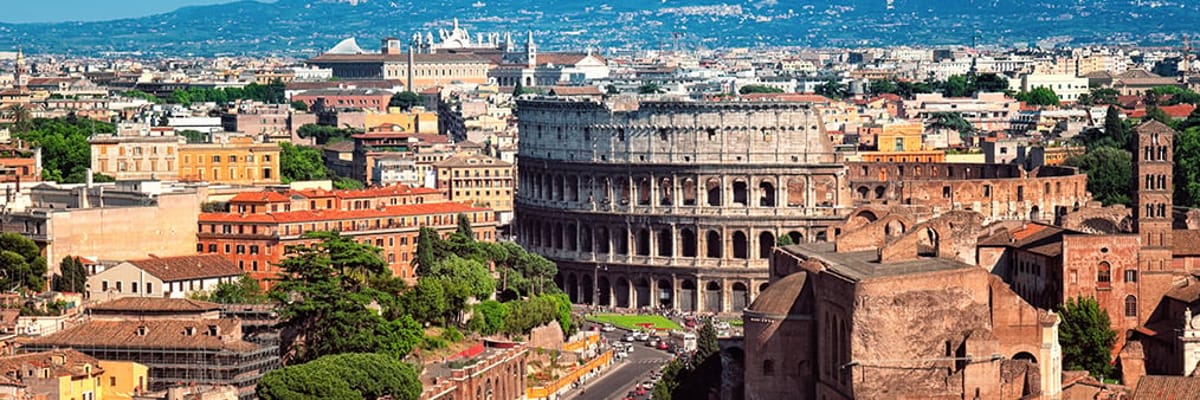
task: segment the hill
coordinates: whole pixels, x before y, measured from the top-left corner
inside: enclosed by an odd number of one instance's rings
[[[796,46],[821,47],[851,47],[881,45],[913,45],[970,44],[977,35],[980,44],[1005,45],[1043,43],[1180,45],[1178,34],[1200,31],[1190,22],[1200,20],[1200,8],[1181,0],[956,0],[894,0],[892,9],[885,0],[731,0],[723,1],[701,0],[602,0],[597,2],[568,0],[521,1],[513,0],[281,0],[271,3],[248,1],[227,4],[190,7],[155,16],[99,22],[0,24],[0,48],[23,46],[33,52],[92,55],[108,52],[138,52],[173,56],[227,54],[312,55],[347,37],[357,37],[364,47],[373,47],[382,36],[409,37],[412,32],[442,29],[456,16],[473,33],[535,30],[541,48],[630,48]]]

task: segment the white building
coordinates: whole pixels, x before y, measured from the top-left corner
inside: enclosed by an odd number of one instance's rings
[[[217,284],[235,282],[243,275],[243,271],[229,260],[219,255],[207,254],[125,261],[89,277],[87,285],[88,298],[93,301],[105,301],[125,297],[153,297],[186,298],[196,292],[208,292],[216,288]]]
[[[1010,82],[1010,87],[1017,91],[1029,92],[1040,87],[1045,87],[1054,91],[1057,95],[1060,102],[1072,103],[1077,101],[1082,94],[1090,93],[1088,78],[1077,77],[1069,74],[1056,75],[1044,74],[1027,74],[1021,76],[1020,80],[1014,80]]]

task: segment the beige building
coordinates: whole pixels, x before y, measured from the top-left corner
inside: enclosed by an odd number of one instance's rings
[[[202,254],[175,257],[151,258],[123,262],[88,277],[87,288],[89,299],[96,301],[104,301],[126,297],[153,297],[186,298],[196,293],[211,292],[219,283],[232,283],[242,275],[242,271],[230,261],[218,255]]]
[[[217,143],[185,144],[180,149],[181,162],[178,175],[181,180],[206,181],[216,183],[250,185],[280,184],[280,172],[279,162],[280,148],[278,143],[260,143],[248,136],[228,136],[218,139]]]
[[[180,146],[186,142],[185,138],[153,129],[143,124],[121,124],[116,134],[97,135],[89,140],[91,155],[91,167],[94,172],[114,177],[118,180],[174,180],[178,178],[178,154]]]
[[[451,201],[462,202],[478,206],[491,208],[500,215],[511,215],[513,208],[513,165],[495,158],[479,154],[469,153],[461,153],[433,164],[437,180],[437,188],[444,190]],[[498,218],[503,222],[507,218]]]

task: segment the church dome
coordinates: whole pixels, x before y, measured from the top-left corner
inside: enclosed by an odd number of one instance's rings
[[[340,42],[328,51],[326,54],[360,54],[367,53],[357,43],[355,38],[351,37]]]

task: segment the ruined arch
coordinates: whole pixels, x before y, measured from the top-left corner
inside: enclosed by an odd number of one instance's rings
[[[674,236],[670,228],[664,228],[659,231],[658,235],[657,255],[661,257],[674,257],[674,252],[673,246],[674,240]]]
[[[706,256],[709,258],[722,258],[722,242],[720,233],[715,230],[709,230],[706,235]]]
[[[585,273],[580,276],[580,288],[581,292],[579,295],[582,304],[592,304],[594,300],[593,296],[596,289],[591,275]]]
[[[705,298],[705,311],[716,313],[719,313],[723,311],[723,293],[720,283],[713,281],[709,281],[705,286],[704,294]]]
[[[670,178],[664,178],[660,180],[659,189],[659,206],[671,206],[674,202],[673,196],[674,190],[674,186]]]
[[[697,203],[697,184],[694,178],[688,177],[683,180],[682,187],[682,204],[685,206],[695,206]]]
[[[646,278],[639,278],[634,286],[635,303],[634,304],[635,307],[649,307],[651,304],[651,290],[650,281]]]
[[[681,252],[681,257],[697,257],[697,250],[699,246],[695,231],[691,228],[685,227],[680,229],[679,234],[680,238]]]
[[[804,238],[803,234],[802,234],[798,231],[791,231],[787,233],[788,238],[793,242],[791,243],[802,243]]]
[[[663,308],[674,308],[675,300],[673,292],[673,286],[669,280],[665,279],[659,279],[657,286],[657,298],[659,306]]]
[[[597,280],[598,292],[598,304],[601,306],[610,306],[612,303],[612,288],[608,277],[604,276],[600,276]]]
[[[630,293],[631,289],[630,281],[624,277],[620,277],[616,280],[616,284],[614,287],[615,307],[622,308],[630,308]]]
[[[766,207],[776,207],[776,196],[777,196],[774,182],[770,180],[763,180],[759,183],[758,188],[760,193],[759,206]]]
[[[733,204],[741,206],[750,206],[749,197],[749,184],[744,178],[735,178],[732,185],[733,193]]]
[[[749,259],[749,242],[745,232],[738,230],[740,231],[734,231],[732,238],[733,258],[740,259]]]
[[[931,227],[924,227],[921,230],[917,239],[917,250],[918,256],[929,257],[937,257],[941,238],[938,232]]]
[[[803,180],[799,178],[789,178],[787,181],[787,205],[790,207],[796,207],[803,206],[805,202],[805,184]]]
[[[638,177],[636,183],[637,206],[648,206],[651,202],[651,182],[649,177]]]
[[[579,296],[578,279],[574,273],[569,273],[565,281],[566,286],[564,289],[567,293],[570,301],[573,303],[579,303]]]
[[[706,198],[708,206],[718,207],[722,205],[722,197],[721,199],[722,186],[720,182],[717,178],[708,178],[705,182]]]
[[[679,297],[677,301],[678,309],[685,312],[696,311],[697,288],[695,281],[688,279],[684,279],[680,281],[679,293]]]
[[[746,308],[749,298],[748,286],[742,282],[734,282],[731,287],[730,310],[733,312],[740,312]]]
[[[601,254],[611,254],[611,246],[609,228],[601,226],[597,229],[596,238],[596,251]]]
[[[641,228],[637,232],[635,247],[636,255],[641,256],[650,256],[650,245],[651,241],[649,229]]]
[[[776,242],[774,234],[768,231],[764,231],[759,234],[759,259],[769,259],[776,244]]]

